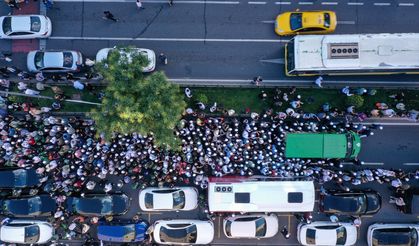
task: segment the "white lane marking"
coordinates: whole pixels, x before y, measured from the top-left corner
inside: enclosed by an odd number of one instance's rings
[[[313,5],[313,2],[300,2],[297,4],[302,5]]]
[[[140,38],[120,37],[71,37],[53,36],[48,39],[61,40],[95,40],[118,41],[163,41],[186,42],[238,42],[261,43],[285,43],[289,41],[289,39],[215,39],[187,38]]]
[[[322,2],[321,5],[338,5],[338,2]]]
[[[265,2],[250,2],[249,0],[248,4],[252,4],[257,5],[257,4],[262,5],[267,3]]]
[[[272,20],[268,21],[261,21],[262,23],[271,24],[277,22],[275,20]]]
[[[352,25],[356,24],[355,21],[337,21],[338,24],[343,24]]]
[[[411,6],[415,6],[415,4],[413,3],[400,3],[397,5],[402,6],[409,6],[410,7]]]
[[[403,163],[403,165],[412,166],[414,166],[419,165],[419,163]]]
[[[374,3],[375,6],[389,6],[392,4],[390,3]]]
[[[419,126],[419,122],[360,122],[361,124],[366,125],[370,125],[377,124],[385,126]]]
[[[276,5],[289,5],[292,3],[290,2],[275,2]]]
[[[238,1],[190,1],[186,1],[178,0],[180,1],[176,1],[176,3],[187,4],[240,4],[240,2]],[[115,3],[135,2],[135,0],[54,0],[54,2],[96,2]],[[161,0],[145,0],[142,2],[151,3],[167,3],[167,1]]]
[[[361,6],[365,4],[362,2],[349,2],[346,4],[351,5],[356,5]]]
[[[376,163],[372,162],[365,162],[361,165],[384,165],[384,163],[378,162]]]

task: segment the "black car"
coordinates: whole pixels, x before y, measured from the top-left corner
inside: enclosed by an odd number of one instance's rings
[[[374,191],[369,190],[367,191],[356,191],[348,192],[334,191],[330,191],[322,192],[320,196],[319,207],[320,212],[331,214],[350,215],[360,215],[375,214],[380,210],[381,206],[381,197],[378,193]]]
[[[126,213],[129,207],[130,203],[130,199],[124,194],[114,194],[110,195],[106,194],[93,194],[91,195],[85,195],[85,197],[69,197],[67,200],[67,211],[74,212],[82,215],[89,216],[98,216],[121,215]]]
[[[55,211],[57,207],[55,200],[48,195],[40,195],[36,196],[21,198],[2,200],[1,203],[2,207],[1,208],[1,213],[8,216],[19,217],[28,217],[47,216],[51,216]]]
[[[0,170],[0,188],[20,188],[33,187],[37,186],[41,184],[40,180],[40,176],[37,174],[35,169],[7,169],[5,170]]]

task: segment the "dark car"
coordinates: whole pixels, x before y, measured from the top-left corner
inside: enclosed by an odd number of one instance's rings
[[[28,217],[47,216],[51,216],[55,211],[57,207],[55,200],[48,195],[39,195],[36,196],[21,198],[2,200],[1,203],[2,206],[1,213],[8,216],[21,217]]]
[[[16,169],[12,170],[8,169],[10,170],[0,170],[0,188],[19,188],[32,187],[37,186],[41,184],[40,180],[40,176],[37,174],[35,169]]]
[[[69,197],[67,200],[67,211],[74,212],[82,215],[89,216],[98,216],[121,215],[126,213],[129,207],[130,203],[130,199],[124,194],[97,194],[93,195],[85,195],[85,197]]]
[[[378,193],[374,191],[369,190],[367,191],[356,191],[348,192],[334,191],[330,191],[322,192],[320,196],[319,207],[320,212],[331,214],[350,215],[360,215],[375,214],[380,210],[381,206],[381,197]]]
[[[143,222],[138,222],[134,224],[116,225],[99,225],[97,228],[97,233],[98,239],[102,241],[127,243],[130,242],[139,242],[144,241],[146,237],[146,233],[148,226],[148,224],[142,221]]]

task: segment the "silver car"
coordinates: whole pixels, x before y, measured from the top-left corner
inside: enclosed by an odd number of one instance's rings
[[[29,52],[27,56],[27,67],[30,72],[79,72],[83,61],[82,55],[80,52],[67,50],[63,51],[43,51],[39,50]]]
[[[52,29],[52,25],[51,21],[47,16],[41,15],[11,15],[7,16],[1,16],[0,19],[1,26],[0,27],[0,38],[5,39],[24,39],[43,38],[47,38],[51,35]]]

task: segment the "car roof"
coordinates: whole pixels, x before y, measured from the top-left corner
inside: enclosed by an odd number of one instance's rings
[[[44,63],[44,67],[63,67],[64,59],[64,57],[63,52],[54,51],[50,51],[48,52],[44,52],[44,55],[43,59]]]
[[[231,225],[231,233],[233,237],[252,237],[256,235],[256,229],[255,220],[251,221],[233,221]]]
[[[31,23],[30,16],[11,16],[11,27],[12,31],[30,31]]]
[[[324,27],[324,12],[316,12],[312,11],[314,12],[303,12],[302,19],[303,27]]]
[[[173,208],[173,193],[158,193],[150,192],[153,196],[153,208],[156,209],[160,209]]]

